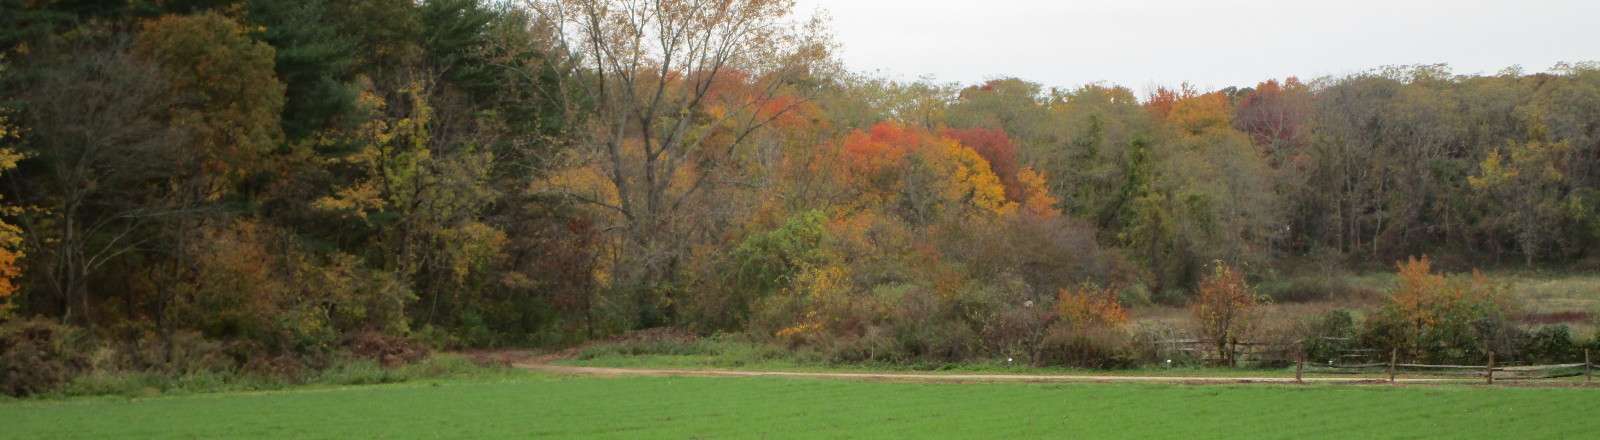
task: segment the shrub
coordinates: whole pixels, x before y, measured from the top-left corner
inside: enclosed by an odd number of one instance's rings
[[[1025,362],[1036,365],[1040,362],[1039,352],[1046,330],[1059,314],[1053,308],[1027,301],[1021,306],[1001,307],[985,320],[982,332],[982,340],[990,355],[1000,358],[1017,358]]]
[[[1508,285],[1492,280],[1476,271],[1470,279],[1449,280],[1443,275],[1432,273],[1430,260],[1424,256],[1397,263],[1398,284],[1383,307],[1369,319],[1361,338],[1364,344],[1386,351],[1396,350],[1405,357],[1432,363],[1480,363],[1486,361],[1488,351],[1498,352],[1500,359],[1514,359],[1520,332],[1509,317],[1519,315],[1516,304],[1510,298]]]
[[[1085,286],[1075,290],[1061,289],[1058,294],[1057,308],[1061,321],[1071,327],[1082,328],[1090,327],[1115,328],[1125,325],[1130,317],[1121,305],[1118,299],[1117,289],[1111,288],[1102,289]]]
[[[926,289],[913,288],[898,296],[895,306],[888,309],[884,324],[893,331],[899,349],[902,362],[923,361],[955,362],[967,358],[973,351],[977,337],[971,329],[950,313],[944,300]]]
[[[428,356],[430,351],[427,347],[405,338],[368,330],[352,334],[342,341],[341,345],[349,349],[354,356],[378,361],[383,367],[389,367],[413,363]]]
[[[1132,361],[1137,364],[1154,365],[1192,365],[1198,363],[1199,359],[1194,351],[1187,350],[1185,346],[1166,343],[1168,341],[1194,339],[1193,334],[1186,329],[1178,327],[1166,322],[1142,322],[1132,327],[1130,336],[1129,355]]]
[[[1557,324],[1543,327],[1531,333],[1523,339],[1518,352],[1519,358],[1525,362],[1546,364],[1567,363],[1582,359],[1581,347],[1575,343],[1571,336],[1569,327],[1564,324]]]
[[[168,381],[167,375],[161,373],[145,371],[93,371],[70,379],[49,390],[47,396],[53,397],[88,396],[105,396],[110,395],[134,397],[145,396],[152,396],[160,394]]]
[[[97,368],[121,371],[148,371],[181,374],[222,371],[231,368],[256,356],[257,350],[243,342],[225,344],[206,338],[197,331],[182,330],[169,333],[165,338],[159,337],[116,343],[109,349],[108,363]]]
[[[1300,320],[1301,343],[1304,349],[1304,359],[1310,361],[1337,360],[1349,350],[1355,347],[1358,341],[1355,316],[1351,311],[1343,309],[1335,309],[1319,314],[1305,317]]]
[[[277,379],[290,380],[302,376],[308,368],[302,359],[294,356],[279,355],[275,356],[261,355],[252,358],[242,366],[242,372],[254,375],[258,378],[273,380]]]
[[[1291,319],[1264,321],[1252,334],[1251,339],[1257,344],[1248,348],[1246,354],[1249,358],[1241,357],[1239,360],[1257,368],[1285,368],[1293,365],[1293,362],[1301,360],[1304,352],[1302,344],[1305,334],[1299,324]]]
[[[14,396],[24,396],[45,392],[87,371],[92,367],[91,358],[97,347],[82,330],[45,319],[22,319],[0,324],[0,392]]]
[[[1058,319],[1045,330],[1038,358],[1041,363],[1076,367],[1109,369],[1125,367],[1131,365],[1133,357],[1130,347],[1131,338],[1125,328],[1128,322],[1128,315],[1118,299],[1118,288],[1096,288],[1085,286],[1075,289],[1060,289],[1055,307]]]
[[[1118,292],[1118,301],[1125,307],[1136,307],[1147,306],[1153,303],[1152,294],[1148,286],[1142,283],[1133,283]]]
[[[1047,330],[1042,345],[1040,357],[1043,364],[1084,368],[1107,369],[1127,368],[1133,364],[1132,341],[1127,332],[1120,328],[1092,327],[1075,327],[1059,321]]]

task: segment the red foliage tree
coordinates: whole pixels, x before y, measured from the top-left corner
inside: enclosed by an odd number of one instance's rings
[[[1297,156],[1309,145],[1311,133],[1310,121],[1314,115],[1313,96],[1308,87],[1297,79],[1290,77],[1281,84],[1274,79],[1261,83],[1240,101],[1234,112],[1234,127],[1240,131],[1250,135],[1258,147],[1262,148],[1263,152],[1274,158],[1301,161],[1306,159]]]
[[[998,129],[970,128],[972,129],[947,129],[940,132],[942,136],[950,138],[971,149],[988,161],[992,172],[999,178],[1004,186],[1007,199],[1020,202],[1025,195],[1025,190],[1018,180],[1017,148],[1005,131]]]

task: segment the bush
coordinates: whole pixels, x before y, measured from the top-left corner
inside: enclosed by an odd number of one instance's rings
[[[1544,326],[1523,339],[1518,351],[1518,357],[1525,362],[1537,364],[1548,364],[1569,363],[1582,359],[1583,354],[1580,346],[1574,342],[1571,336],[1569,327],[1564,324]]]
[[[798,325],[777,332],[777,340],[792,348],[803,346],[815,349],[831,362],[882,361],[901,364],[924,362],[952,362],[966,359],[978,352],[983,340],[962,311],[962,302],[936,294],[929,287],[905,283],[879,285],[866,296],[840,296],[816,305]],[[989,308],[982,301],[965,303],[968,307]]]
[[[428,356],[432,350],[427,347],[403,337],[395,336],[369,330],[352,334],[344,339],[339,345],[347,348],[356,357],[375,360],[384,367],[390,367],[414,363]]]
[[[1125,307],[1139,307],[1151,305],[1153,302],[1153,295],[1148,286],[1142,283],[1132,283],[1118,292],[1118,301]]]
[[[1354,314],[1350,310],[1334,309],[1321,314],[1313,315],[1302,318],[1300,322],[1300,331],[1305,360],[1310,361],[1337,360],[1348,351],[1356,347],[1358,331]]]
[[[1030,364],[1039,365],[1039,353],[1045,333],[1058,314],[1053,307],[1029,302],[1022,306],[1002,307],[995,311],[982,330],[982,339],[990,355],[999,358],[1015,358]]]
[[[1116,369],[1130,367],[1134,362],[1131,340],[1127,332],[1119,328],[1089,327],[1079,327],[1057,322],[1047,330],[1042,345],[1040,356],[1042,364],[1095,369]]]
[[[0,392],[14,396],[26,396],[48,391],[65,382],[90,370],[92,366],[91,358],[98,348],[85,331],[45,319],[12,320],[0,325]]]
[[[1397,264],[1399,285],[1391,294],[1388,302],[1368,320],[1361,337],[1362,343],[1383,352],[1398,350],[1402,357],[1438,364],[1457,363],[1479,364],[1485,362],[1489,351],[1497,352],[1501,359],[1514,359],[1521,332],[1509,317],[1519,315],[1516,304],[1510,299],[1508,286],[1475,272],[1470,279],[1448,279],[1443,275],[1432,273],[1430,260],[1425,256],[1420,259],[1413,258]]]
[[[592,342],[578,350],[578,359],[591,359],[602,356],[611,355],[631,356],[640,355],[688,355],[707,354],[707,346],[701,344],[702,339],[698,336],[678,328],[668,327],[645,329],[612,336]]]
[[[899,352],[897,356],[902,363],[916,361],[955,362],[965,359],[972,354],[978,339],[976,334],[950,309],[949,304],[937,295],[922,288],[912,288],[901,292],[896,301],[885,301],[888,308],[883,324],[891,331]]]
[[[1132,328],[1129,347],[1129,357],[1134,364],[1175,366],[1180,365],[1197,365],[1201,359],[1192,351],[1181,345],[1165,343],[1165,341],[1194,339],[1194,335],[1186,330],[1174,326],[1166,322],[1142,322]]]
[[[108,360],[95,368],[110,371],[148,371],[178,374],[221,371],[237,367],[240,362],[245,362],[257,355],[257,350],[246,343],[238,342],[227,344],[208,339],[197,331],[181,330],[173,332],[166,338],[147,339],[113,344],[108,353]]]

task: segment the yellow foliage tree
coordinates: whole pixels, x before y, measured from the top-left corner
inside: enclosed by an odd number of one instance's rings
[[[941,148],[934,150],[935,157],[944,160],[935,164],[950,177],[940,189],[945,200],[965,202],[973,208],[975,215],[1000,215],[1014,213],[1016,204],[1007,200],[1005,196],[1005,189],[999,178],[992,172],[988,162],[974,151],[950,139],[941,138],[938,142]]]
[[[472,144],[455,144],[434,137],[430,129],[436,121],[425,83],[414,83],[401,92],[408,101],[397,107],[405,109],[402,114],[372,120],[357,133],[364,147],[349,156],[333,160],[364,174],[360,179],[338,188],[333,194],[313,202],[313,207],[327,214],[361,220],[376,232],[370,239],[383,250],[376,265],[396,277],[427,287],[418,291],[427,308],[426,320],[444,316],[439,312],[461,297],[468,275],[500,255],[507,240],[504,233],[480,221],[479,214],[499,194],[486,184],[494,155]],[[369,94],[365,97],[377,111],[389,108],[382,100]]]
[[[1536,121],[1530,131],[1531,141],[1511,143],[1504,153],[1498,148],[1480,162],[1478,175],[1468,176],[1468,183],[1486,207],[1483,221],[1488,228],[1513,236],[1524,257],[1524,263],[1531,266],[1537,258],[1554,253],[1561,245],[1560,225],[1576,212],[1584,212],[1578,199],[1571,196],[1572,184],[1563,166],[1571,162],[1573,149],[1566,141],[1550,142],[1542,123]]]
[[[1038,217],[1047,218],[1059,217],[1061,213],[1055,206],[1059,201],[1048,192],[1048,183],[1045,177],[1031,166],[1026,166],[1017,172],[1017,181],[1023,189],[1023,193],[1020,199],[1019,213]]]

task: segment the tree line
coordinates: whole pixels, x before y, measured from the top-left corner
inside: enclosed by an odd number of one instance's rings
[[[1036,347],[1040,320],[1117,321],[1117,304],[1189,303],[1213,272],[1261,281],[1294,274],[1380,269],[1424,253],[1439,267],[1592,266],[1600,236],[1600,65],[1563,63],[1546,72],[1455,75],[1444,65],[1386,67],[1341,77],[1271,80],[1243,89],[1160,88],[1145,96],[1108,83],[1055,88],[1010,77],[973,85],[888,79],[849,72],[838,63],[825,21],[793,15],[787,0],[529,0],[295,0],[53,1],[0,0],[0,78],[4,227],[0,227],[0,320],[54,319],[111,340],[170,341],[176,333],[239,344],[240,357],[333,351],[351,333],[374,332],[451,347],[560,345],[632,329],[678,325],[701,333],[748,332],[792,344],[835,347],[846,358],[870,358],[890,339],[907,358],[959,357]]]

